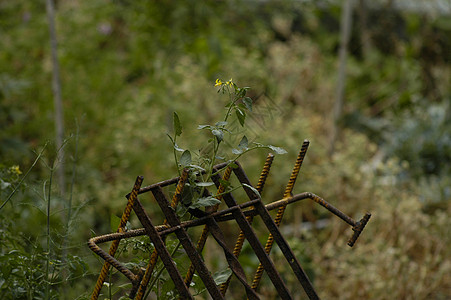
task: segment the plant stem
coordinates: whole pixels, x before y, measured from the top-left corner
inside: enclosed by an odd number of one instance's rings
[[[224,119],[224,123],[225,122],[227,121],[229,116],[230,116],[232,108],[235,107],[235,104],[239,98],[237,97],[236,96],[234,100],[234,97],[230,92],[229,90],[230,99],[230,105]],[[229,87],[227,88],[229,89]]]
[[[219,151],[220,143],[221,145],[221,140],[219,140],[215,135],[214,140],[214,142],[213,153],[210,160],[209,165],[207,169],[206,180],[205,179],[206,182],[210,180],[213,174],[213,168],[215,164],[216,160],[216,157]],[[227,86],[227,90],[229,94],[230,102],[230,106],[229,106],[224,118],[224,122],[227,122],[232,110],[236,105],[235,104],[239,99],[239,97],[236,97],[231,91],[230,93],[230,88],[231,87]],[[203,194],[205,187],[203,187],[201,192],[201,196]],[[221,127],[223,128],[219,128],[219,129],[224,130],[224,126]]]

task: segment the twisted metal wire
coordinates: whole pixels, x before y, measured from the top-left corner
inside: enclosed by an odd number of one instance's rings
[[[196,246],[196,250],[200,253],[201,253],[205,245],[206,241],[208,237],[209,229],[207,225],[206,224],[203,228],[201,235],[198,241]],[[189,286],[192,280],[195,270],[193,263],[191,263],[189,268],[185,277],[185,283],[188,287]],[[231,175],[232,169],[229,165],[225,170],[222,178],[225,182],[229,180]],[[217,191],[216,198],[221,201],[222,199],[222,194],[223,194],[225,190],[225,188],[221,183]],[[218,210],[219,204],[215,204],[217,205],[213,206],[212,212],[216,212]]]
[[[261,193],[267,178],[274,158],[274,154],[268,153],[266,160],[260,175],[258,183],[256,188],[259,193]],[[233,254],[237,257],[240,255],[245,238],[245,233],[241,229],[233,250]],[[231,280],[230,276],[227,281],[220,285],[220,290],[222,295],[225,295]],[[246,216],[247,221],[251,224],[253,220],[253,215]]]
[[[131,211],[133,207],[134,203],[137,198],[138,192],[140,188],[143,181],[143,176],[138,176],[136,180],[133,188],[131,193],[128,198],[128,202],[125,208],[120,221],[117,232],[124,232],[126,224],[129,219]],[[110,263],[107,261],[105,261],[102,268],[90,300],[97,300],[99,296],[102,287],[108,274]],[[118,248],[121,239],[118,239],[113,241],[111,245],[108,254],[113,257]]]
[[[93,240],[94,239],[90,239],[88,242],[88,247],[94,252],[102,258],[110,265],[117,269],[117,270],[123,274],[132,282],[136,282],[137,278],[137,276],[112,256],[98,246],[97,246]]]
[[[309,140],[304,140],[303,144],[297,158],[294,166],[288,183],[285,190],[283,197],[286,198],[290,197],[295,183],[301,167],[306,153],[309,145]],[[254,276],[252,287],[255,291],[256,290],[261,280],[262,275],[264,271],[262,264],[260,263]],[[274,221],[277,226],[279,226],[283,217],[287,205],[282,205],[284,206],[279,207],[276,217]],[[265,251],[268,255],[272,248],[274,242],[274,238],[271,233],[268,237],[265,247]]]

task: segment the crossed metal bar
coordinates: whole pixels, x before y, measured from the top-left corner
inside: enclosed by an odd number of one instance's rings
[[[309,145],[309,141],[305,140],[303,144],[299,153],[288,183],[283,196],[285,198],[289,197],[291,194],[302,164]],[[257,289],[258,285],[260,282],[264,269],[262,263],[258,267],[253,280],[252,288]],[[279,226],[282,220],[287,205],[282,205],[278,210],[277,214],[275,218],[275,222],[276,226]],[[265,247],[266,254],[270,252],[274,242],[274,238],[271,233],[268,238]],[[309,284],[302,284],[308,295],[307,289],[309,290]],[[305,275],[302,281],[309,280]]]
[[[128,202],[121,219],[117,232],[92,238],[88,242],[89,248],[105,260],[105,261],[90,299],[97,300],[111,265],[131,281],[132,287],[129,298],[142,299],[159,256],[179,292],[180,299],[193,299],[188,287],[196,270],[212,299],[224,299],[231,277],[218,288],[200,255],[205,245],[208,235],[211,234],[223,251],[228,264],[233,273],[243,286],[248,299],[259,299],[257,288],[265,269],[281,299],[293,299],[268,254],[275,240],[296,277],[301,284],[309,299],[319,299],[314,288],[288,244],[278,229],[287,205],[305,199],[313,200],[352,226],[354,233],[347,243],[352,247],[371,216],[368,212],[359,222],[354,220],[318,196],[312,193],[303,193],[292,196],[292,191],[309,144],[306,139],[302,146],[283,196],[283,199],[264,205],[260,195],[271,167],[273,156],[269,153],[255,190],[240,164],[235,161],[233,165],[225,163],[215,166],[213,180],[217,188],[216,198],[224,201],[228,208],[218,211],[219,204],[209,208],[197,219],[181,222],[175,211],[188,178],[188,170],[184,170],[179,178],[167,180],[141,188],[143,177],[137,178],[131,193],[127,195]],[[121,239],[148,235],[155,248],[151,254],[147,268],[135,274],[114,257]],[[165,237],[172,232],[176,235],[190,260],[191,264],[184,279],[182,277],[165,245]],[[246,238],[260,262],[251,285],[248,284],[244,271],[238,260],[243,243]],[[155,226],[137,196],[150,191],[166,217],[163,225]],[[217,223],[234,220],[241,229],[233,251],[229,250],[224,241],[224,236]],[[220,183],[229,180],[232,172],[243,186],[249,201],[239,204],[231,193],[225,193],[225,187]],[[253,219],[257,214],[261,217],[270,234],[264,248],[260,242],[251,225]],[[144,228],[126,231],[125,226],[133,209]],[[187,228],[205,225],[196,247],[187,233]],[[175,193],[170,204],[163,191],[162,187],[177,184]],[[108,252],[101,249],[97,244],[113,241]],[[268,211],[278,209],[277,217],[273,220]],[[218,172],[224,169],[222,180]],[[210,192],[204,190],[205,196]]]

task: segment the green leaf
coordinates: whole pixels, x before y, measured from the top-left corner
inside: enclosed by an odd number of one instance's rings
[[[243,151],[238,149],[233,148],[235,149],[232,149],[232,153],[236,155],[239,155],[243,153]]]
[[[238,143],[238,148],[241,149],[246,150],[248,147],[248,140],[246,136],[244,135],[239,144]]]
[[[199,129],[199,130],[207,128],[211,128],[211,125],[198,125],[197,129]]]
[[[221,121],[219,122],[218,122],[214,125],[217,127],[225,126],[229,123],[225,121]]]
[[[213,274],[213,278],[215,282],[216,285],[220,285],[224,283],[229,279],[232,274],[232,270],[229,268],[226,269],[221,271],[216,272]]]
[[[236,88],[235,90],[238,97],[244,97],[246,95],[247,91],[250,88],[248,87],[244,87],[242,88]]]
[[[195,208],[207,207],[215,205],[220,203],[221,201],[211,196],[207,196],[209,197],[203,197],[198,199],[198,201],[197,201],[191,205],[190,204],[190,208],[194,209]]]
[[[242,100],[247,109],[252,112],[252,107],[253,101],[252,99],[248,97],[244,97]]]
[[[173,117],[174,131],[176,136],[180,136],[182,132],[182,127],[180,121],[180,120],[177,113],[175,112],[173,113]]]
[[[218,129],[213,129],[212,132],[212,134],[216,137],[219,142],[221,142],[223,139],[223,131]]]
[[[249,188],[250,189],[260,198],[261,198],[261,196],[258,190],[252,186],[248,184],[245,183],[241,184],[245,187]]]
[[[180,164],[184,167],[185,167],[191,164],[191,154],[189,150],[185,150],[182,154],[180,158]]]
[[[194,184],[197,186],[204,187],[206,187],[211,186],[215,184],[212,182],[199,182]]]
[[[236,105],[240,110],[245,111],[247,109],[245,105],[243,103],[239,103]]]
[[[240,125],[244,127],[245,120],[246,116],[245,112],[238,108],[234,111],[236,111],[236,114],[239,121]]]
[[[269,148],[275,152],[277,154],[286,154],[287,152],[286,150],[280,147],[272,146],[273,145],[268,145],[268,149]]]
[[[205,171],[205,170],[202,166],[191,164],[190,166],[191,172],[192,170],[192,173],[196,173],[200,171],[203,172],[201,171]],[[196,170],[196,172],[193,172],[194,171]]]

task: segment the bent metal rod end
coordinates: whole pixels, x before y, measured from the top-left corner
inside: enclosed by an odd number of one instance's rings
[[[354,244],[368,222],[371,216],[371,214],[370,213],[366,213],[362,218],[360,221],[356,222],[356,225],[352,227],[352,229],[354,232],[352,236],[349,240],[347,244],[351,247],[353,247]]]

